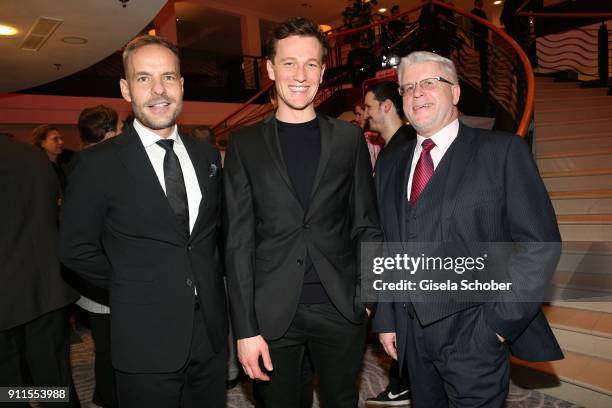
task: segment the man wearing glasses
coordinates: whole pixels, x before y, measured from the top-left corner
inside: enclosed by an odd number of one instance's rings
[[[529,243],[559,242],[560,238],[554,211],[526,143],[515,135],[467,127],[459,122],[457,104],[461,93],[453,61],[429,52],[415,52],[403,58],[398,69],[399,91],[403,98],[404,112],[417,133],[417,139],[404,142],[403,146],[379,161],[376,174],[376,185],[382,225],[387,242],[490,242]],[[542,361],[562,358],[562,353],[540,308],[540,303],[531,298],[529,302],[450,302],[446,292],[431,292],[418,302],[410,293],[410,302],[379,305],[374,321],[384,348],[410,375],[414,405],[421,407],[503,407],[509,389],[509,352],[525,360]],[[510,254],[510,272],[536,286],[546,284],[548,269],[554,269],[558,255],[554,253],[544,269],[516,251]]]

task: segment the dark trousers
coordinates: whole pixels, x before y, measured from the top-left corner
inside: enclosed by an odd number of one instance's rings
[[[303,366],[304,356],[307,349],[315,373],[319,378],[321,407],[326,408],[356,408],[358,401],[358,392],[357,381],[365,348],[366,323],[355,324],[348,321],[330,304],[300,304],[292,323],[284,336],[279,339],[268,342],[272,363],[274,367],[270,382],[257,381],[254,388],[259,407],[272,408],[297,408],[301,406],[302,393],[313,391],[303,389]]]
[[[98,405],[108,408],[114,408],[118,407],[118,403],[116,389],[115,373],[112,366],[110,336],[110,314],[89,313],[92,335],[95,346],[95,362],[94,366],[95,376],[95,387],[93,397],[93,401]]]
[[[202,314],[198,310],[194,314],[192,341],[188,358],[186,363],[178,372],[162,373],[128,373],[116,370],[116,376],[119,407],[124,408],[146,407],[151,408],[169,408],[188,407],[225,408],[228,352],[227,348],[217,353],[214,352],[208,337]]]
[[[409,323],[406,348],[406,360],[408,372],[410,377],[414,408],[444,408],[448,407],[467,408],[488,408],[503,407],[509,388],[509,352],[506,344],[499,341],[494,331],[487,326],[482,306],[477,306],[460,312],[424,327],[420,323],[416,317],[409,317]]]
[[[389,381],[388,390],[396,394],[397,394],[406,390],[410,389],[410,382],[408,374],[405,371],[402,375],[399,369],[399,365],[396,360],[392,360],[389,370]]]
[[[29,322],[8,330],[0,332],[0,386],[10,386],[69,387],[70,391],[70,403],[43,403],[42,406],[57,407],[80,407],[80,403],[73,383],[69,361],[70,331],[66,309],[62,308],[45,314]],[[7,403],[1,406],[6,407],[29,407],[28,402],[13,404]],[[32,384],[25,380],[29,372]]]

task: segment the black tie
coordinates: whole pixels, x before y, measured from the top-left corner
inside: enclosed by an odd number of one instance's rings
[[[188,203],[185,185],[183,175],[178,157],[173,150],[173,146],[174,140],[167,139],[157,141],[156,143],[166,150],[163,165],[167,199],[179,223],[189,237],[189,218]]]

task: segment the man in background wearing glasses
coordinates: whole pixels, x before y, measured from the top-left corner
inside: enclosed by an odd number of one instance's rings
[[[375,176],[381,220],[387,242],[494,242],[525,243],[560,242],[560,237],[553,208],[526,143],[515,135],[467,127],[459,122],[457,105],[461,94],[456,69],[449,59],[427,52],[415,52],[403,58],[398,69],[399,91],[403,98],[404,112],[417,133],[417,139],[404,142],[403,146],[380,160]],[[509,352],[523,359],[539,361],[561,359],[562,354],[537,301],[509,302],[451,302],[446,291],[433,291],[418,300],[411,292],[409,301],[391,303],[390,307],[379,306],[373,321],[386,352],[398,361],[401,369],[407,368],[411,380],[414,405],[420,407],[503,407],[509,389]],[[555,253],[544,268],[517,252],[511,252],[509,267],[512,278],[537,280],[535,286],[544,285],[557,259]]]

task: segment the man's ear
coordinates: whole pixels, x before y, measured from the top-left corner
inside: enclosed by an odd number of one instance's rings
[[[454,105],[456,106],[458,104],[460,97],[460,86],[458,85],[454,85],[453,87],[452,85],[453,104]]]
[[[391,100],[388,99],[383,102],[383,109],[384,113],[389,113],[389,112],[393,106],[393,104]]]
[[[271,60],[269,59],[267,59],[266,63],[266,67],[268,74],[269,79],[273,81],[275,81],[274,66]]]
[[[123,97],[126,101],[131,103],[132,102],[129,87],[126,79],[122,78],[120,80],[120,89]]]

